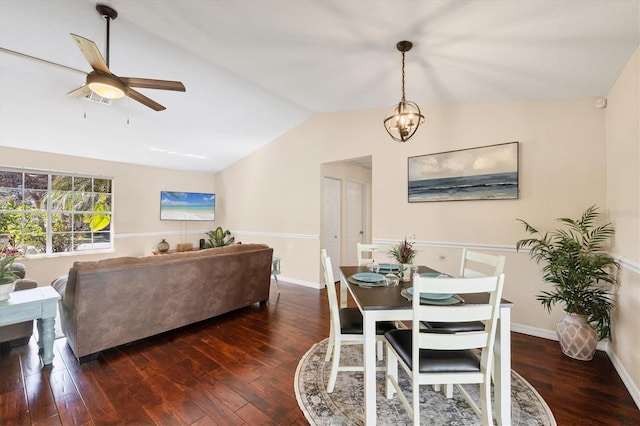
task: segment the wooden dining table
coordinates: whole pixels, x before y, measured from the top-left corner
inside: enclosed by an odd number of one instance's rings
[[[341,266],[340,293],[340,307],[347,307],[347,294],[350,293],[363,316],[364,354],[364,395],[365,425],[376,425],[376,322],[383,321],[409,321],[413,318],[411,302],[400,294],[402,290],[412,286],[412,282],[402,282],[397,286],[365,286],[352,283],[348,280],[353,274],[363,272],[370,272],[366,266]],[[510,327],[510,311],[513,304],[507,300],[502,299],[499,311],[494,349],[495,354],[493,376],[495,400],[495,414],[498,425],[511,425],[511,350]],[[487,293],[464,294],[464,299],[466,304],[481,303],[486,303],[489,297]],[[421,273],[437,271],[421,265],[416,272]]]

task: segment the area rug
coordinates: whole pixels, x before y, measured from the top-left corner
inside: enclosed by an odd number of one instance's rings
[[[300,361],[295,374],[295,390],[298,403],[311,425],[364,425],[364,407],[363,374],[358,372],[338,372],[334,393],[328,394],[326,390],[331,364],[324,362],[328,339],[313,345]],[[455,386],[453,398],[447,400],[442,392],[436,392],[429,386],[421,386],[421,408],[420,412],[421,424],[438,425],[480,425],[481,421]],[[512,425],[531,426],[535,425],[555,426],[556,422],[546,403],[533,387],[516,372],[512,371]],[[377,423],[381,425],[408,425],[412,423],[398,397],[387,399],[384,395],[384,385],[383,372],[377,372]],[[341,365],[359,365],[362,361],[362,345],[354,345],[341,348]],[[409,377],[399,368],[400,386],[404,389],[410,389]],[[475,385],[465,385],[465,388],[479,404],[479,387]]]

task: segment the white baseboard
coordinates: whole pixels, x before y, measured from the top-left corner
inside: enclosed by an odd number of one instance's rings
[[[302,286],[311,288],[318,289],[318,290],[324,288],[324,284],[311,282],[294,278],[278,275],[278,279],[279,281]]]
[[[543,338],[550,340],[558,341],[558,339],[555,330],[549,330],[515,323],[511,323],[511,330],[513,331],[532,336]],[[596,349],[604,351],[608,354],[610,353],[610,347],[608,338],[598,342]]]
[[[512,331],[532,336],[543,338],[550,340],[558,340],[557,336],[555,331],[524,325],[516,323],[511,323],[511,329]]]
[[[626,370],[623,365],[613,351],[608,350],[607,353],[613,365],[624,384],[638,408],[640,409],[640,390],[633,381],[631,377]]]

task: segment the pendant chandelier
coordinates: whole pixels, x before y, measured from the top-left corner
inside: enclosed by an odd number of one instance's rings
[[[424,117],[421,113],[420,109],[416,103],[410,101],[406,101],[405,96],[405,52],[409,51],[412,47],[412,43],[408,41],[399,41],[396,46],[398,50],[402,53],[402,96],[401,100],[392,110],[387,116],[384,121],[385,128],[389,134],[395,141],[402,142],[406,142],[415,134],[419,127],[424,121]]]

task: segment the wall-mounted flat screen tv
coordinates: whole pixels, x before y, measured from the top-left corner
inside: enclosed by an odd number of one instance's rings
[[[161,220],[201,221],[213,221],[215,217],[215,194],[211,193],[180,192],[168,191],[161,191],[160,216]]]

